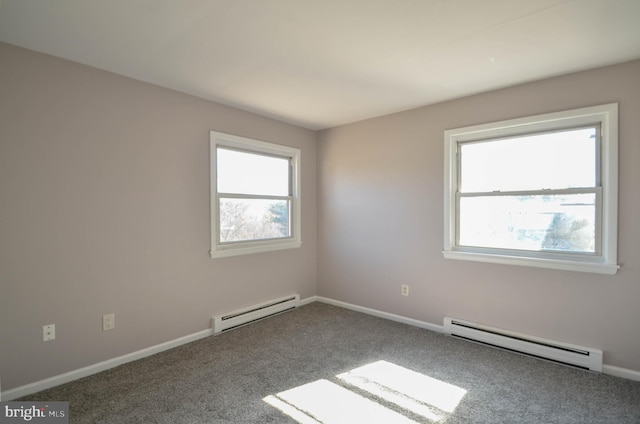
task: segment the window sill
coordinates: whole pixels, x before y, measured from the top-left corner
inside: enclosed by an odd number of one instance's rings
[[[562,260],[513,256],[459,251],[443,250],[444,258],[448,259],[463,260],[479,262],[513,265],[572,271],[613,275],[618,271],[619,265],[616,264]]]
[[[289,240],[282,242],[275,242],[254,244],[242,243],[220,246],[215,250],[210,250],[211,259],[251,254],[297,248],[301,247],[302,242],[295,240]]]

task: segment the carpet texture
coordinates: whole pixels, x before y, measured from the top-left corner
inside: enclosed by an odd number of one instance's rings
[[[207,338],[79,380],[28,396],[20,400],[70,401],[70,423],[328,423],[512,423],[640,423],[640,382],[588,372],[472,343],[421,329],[321,303],[313,303],[292,311],[216,336]]]

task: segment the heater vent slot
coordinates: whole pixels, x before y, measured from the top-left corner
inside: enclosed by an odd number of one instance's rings
[[[449,317],[444,317],[444,333],[460,338],[507,350],[584,369],[598,372],[602,372],[602,351],[596,349],[583,347],[539,338],[506,330],[486,326]]]

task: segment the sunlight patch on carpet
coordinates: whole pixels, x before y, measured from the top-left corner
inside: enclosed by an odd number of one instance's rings
[[[456,386],[394,364],[386,361],[379,361],[336,376],[341,380],[422,416],[435,421],[441,417],[438,410],[452,413],[465,395],[467,391]]]
[[[303,424],[315,422],[337,424],[351,424],[361,422],[387,424],[416,424],[416,422],[375,402],[327,380],[322,379],[277,394],[275,398],[293,407],[298,411],[303,412],[315,421],[301,421],[287,412],[283,411]],[[275,406],[270,396],[265,401]]]
[[[417,422],[410,418],[411,415],[423,417],[434,422],[440,421],[454,411],[466,393],[464,389],[386,361],[378,361],[336,376],[338,384],[325,379],[321,379],[298,387],[265,397],[264,401],[302,424],[337,424],[362,422],[392,424],[412,424]],[[406,411],[406,415],[395,411],[387,406]],[[365,393],[366,397],[360,394]]]

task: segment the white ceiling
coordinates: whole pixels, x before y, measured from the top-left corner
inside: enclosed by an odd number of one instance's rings
[[[309,128],[321,129],[528,81],[640,58],[640,0],[74,0],[0,0],[0,41],[43,52]]]

